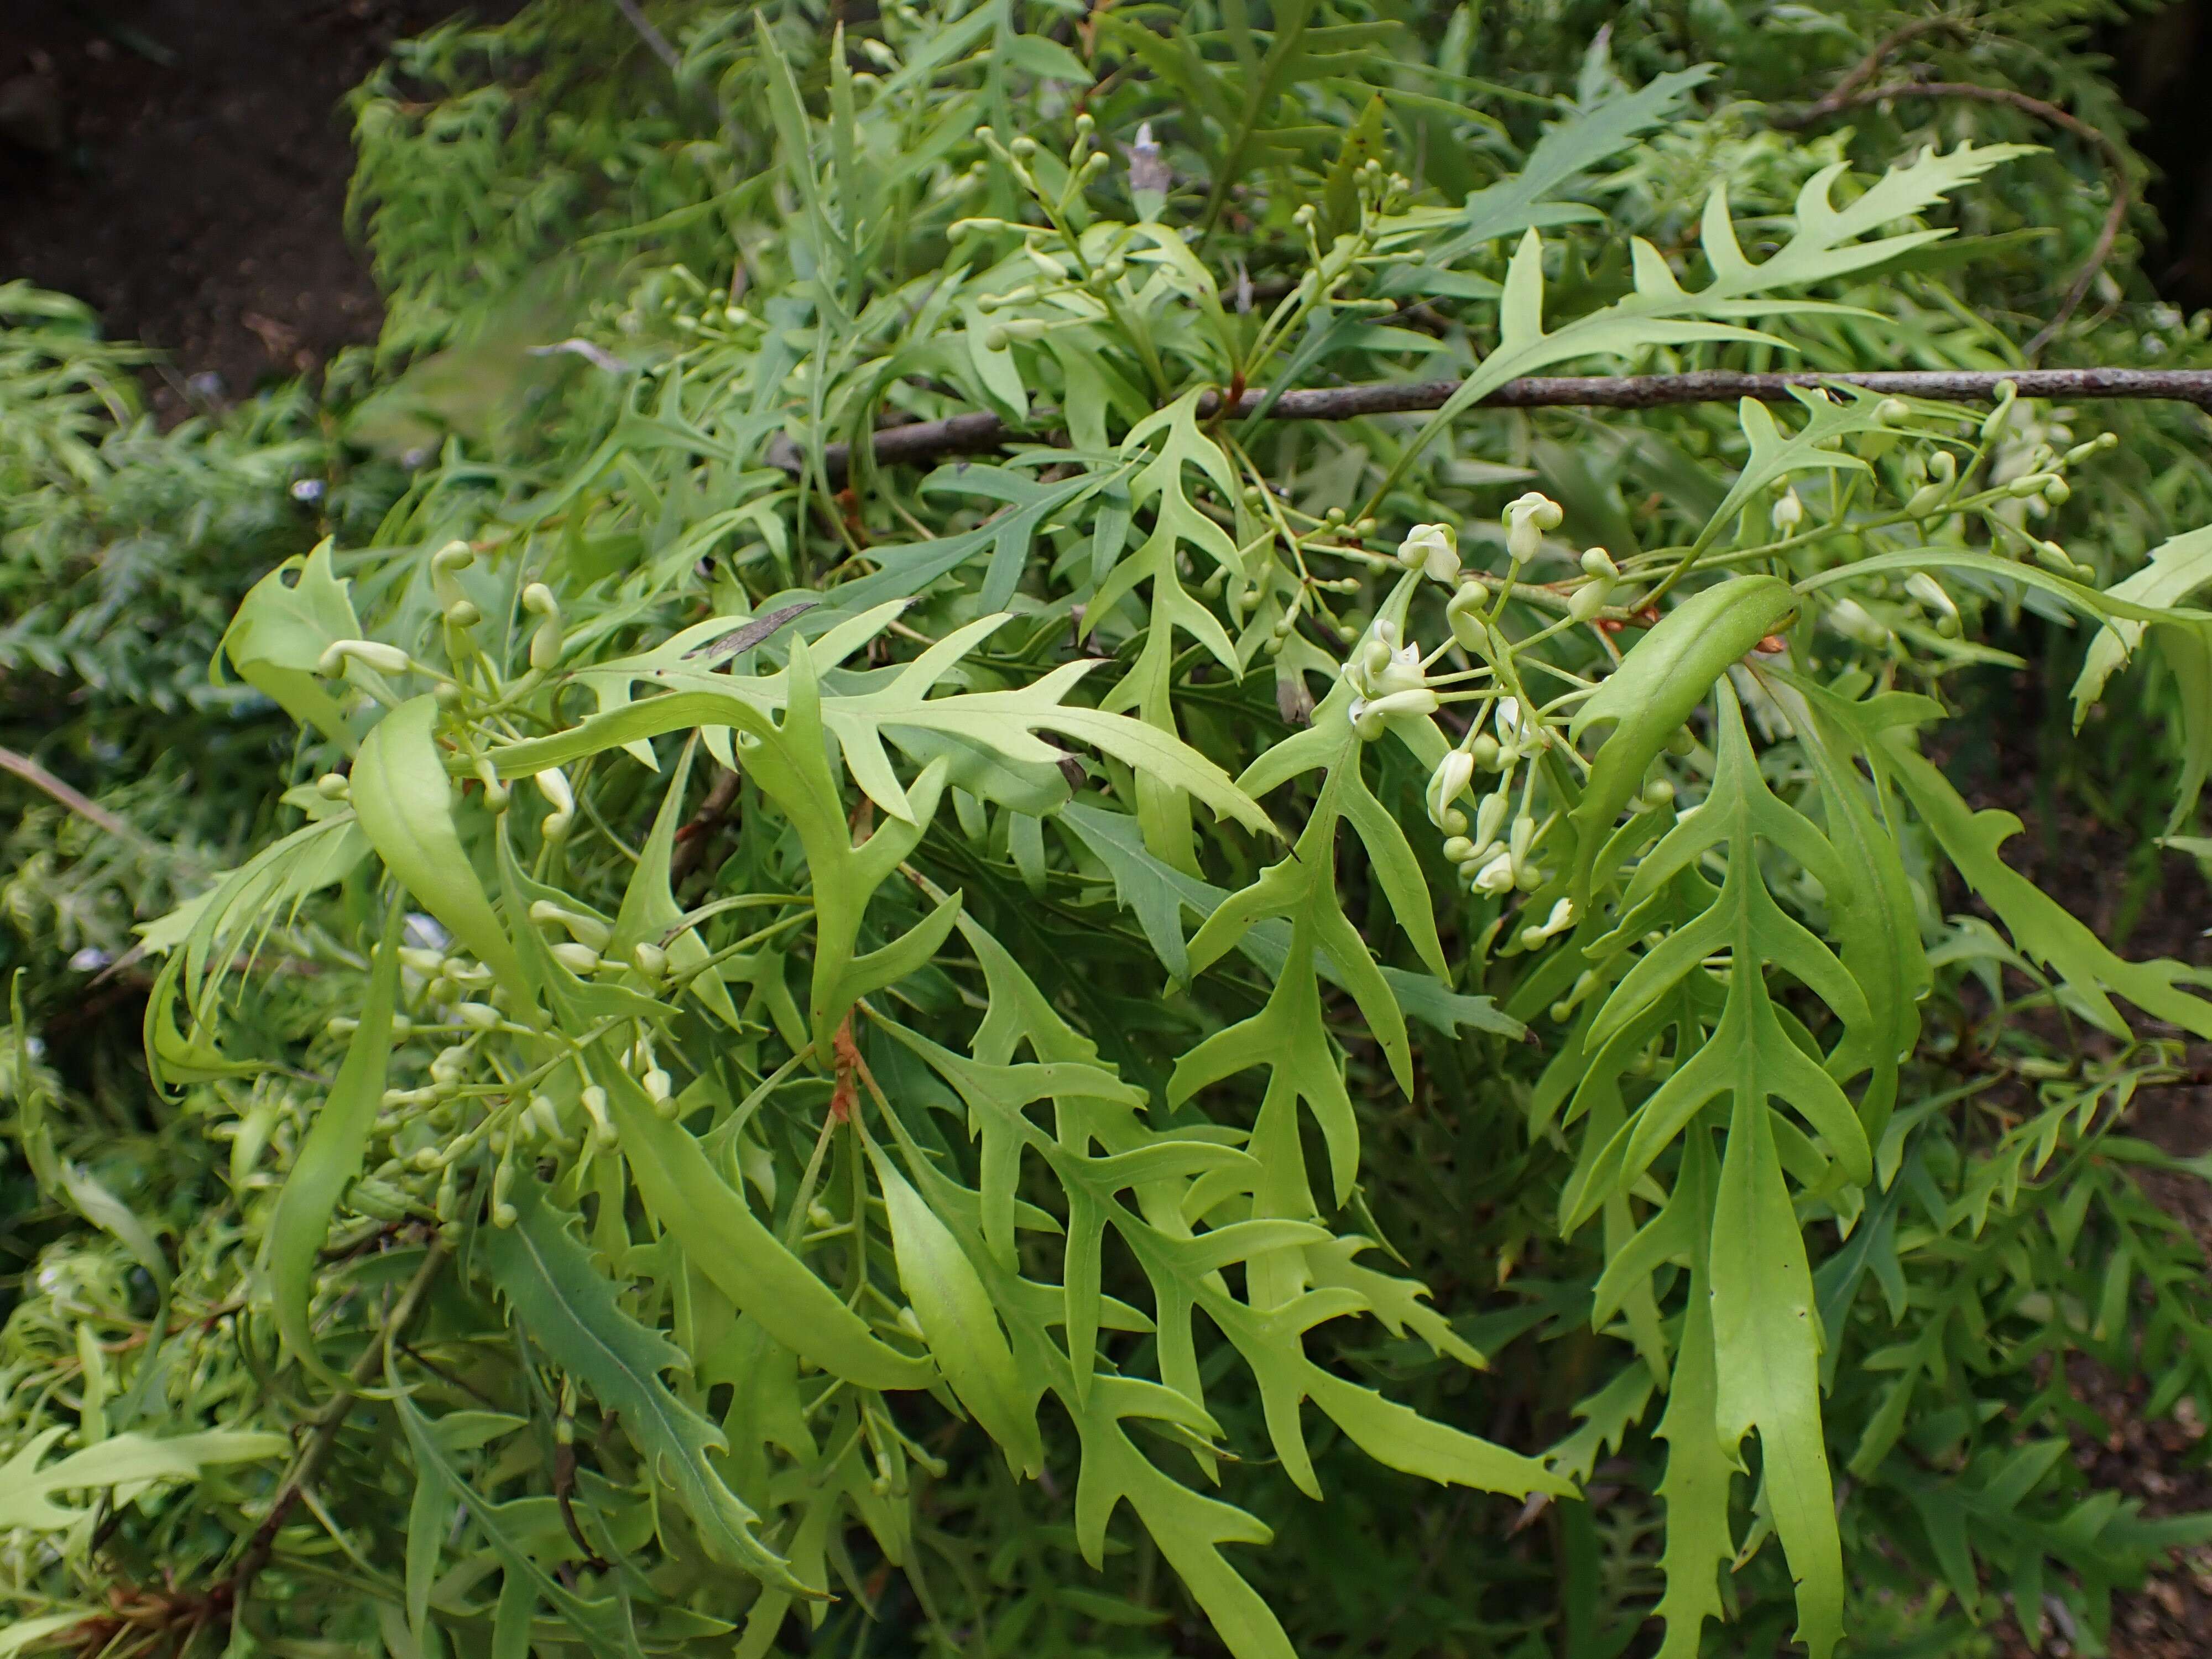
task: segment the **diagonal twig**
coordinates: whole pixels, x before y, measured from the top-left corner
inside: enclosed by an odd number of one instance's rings
[[[140,848],[159,848],[152,841],[122,817],[90,799],[32,758],[6,746],[0,746],[0,769],[14,775],[50,796],[58,803],[106,833]]]
[[[1920,36],[1944,28],[1968,33],[1972,27],[1966,19],[1945,16],[1929,16],[1907,21],[1883,38],[1820,100],[1792,115],[1774,118],[1773,125],[1792,128],[1808,125],[1850,106],[1854,95],[1865,86],[1899,49]]]
[[[2157,399],[2185,402],[2212,412],[2212,371],[2094,368],[1996,371],[1789,372],[1758,374],[1721,370],[1650,375],[1528,377],[1506,382],[1479,402],[1484,407],[1530,408],[1579,406],[1638,409],[1745,398],[1782,403],[1796,389],[1843,385],[1887,395],[1950,402],[1992,402],[2006,381],[2029,398]],[[1246,389],[1230,413],[1248,416],[1264,409],[1267,419],[1337,420],[1437,410],[1461,387],[1460,380],[1367,383],[1285,392],[1269,403],[1265,388]],[[1049,443],[1054,434],[1048,411],[1033,428],[1012,427],[994,414],[977,410],[943,419],[888,427],[874,434],[871,448],[877,465],[925,463],[951,456],[990,453],[1020,443]],[[768,462],[795,474],[801,465],[796,446],[781,434],[767,452]],[[823,463],[832,482],[842,482],[849,469],[849,445],[829,444]],[[1201,416],[1220,411],[1218,394],[1200,399]]]
[[[637,0],[615,0],[616,4],[653,52],[672,73],[680,70],[681,60],[679,53],[646,15]]]

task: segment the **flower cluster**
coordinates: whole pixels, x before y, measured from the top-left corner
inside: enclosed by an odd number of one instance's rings
[[[1441,705],[1437,694],[1429,688],[1420,647],[1411,641],[1401,642],[1397,623],[1387,617],[1376,619],[1340,672],[1355,693],[1348,714],[1361,739],[1370,742],[1382,734],[1391,716],[1431,715]]]

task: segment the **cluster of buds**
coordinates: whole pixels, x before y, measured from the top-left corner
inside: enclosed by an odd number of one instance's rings
[[[613,941],[612,928],[604,921],[546,899],[532,902],[528,915],[535,924],[560,930],[568,936],[549,945],[549,954],[572,975],[586,979],[603,974],[619,976],[633,970],[650,983],[658,986],[669,975],[670,964],[666,950],[648,939],[637,942],[625,957],[605,955]]]
[[[1515,770],[1522,755],[1542,743],[1539,724],[1523,714],[1516,701],[1507,697],[1498,703],[1492,717],[1498,736],[1476,732],[1466,744],[1447,754],[1432,774],[1426,793],[1430,820],[1447,835],[1442,849],[1475,893],[1487,895],[1535,890],[1547,877],[1531,856],[1540,829],[1534,817],[1524,811],[1506,824]],[[1469,789],[1477,769],[1503,773],[1496,785],[1478,801],[1472,825],[1455,802]]]
[[[1561,505],[1539,492],[1529,491],[1515,499],[1504,511],[1509,558],[1516,570],[1535,558],[1542,550],[1544,535],[1564,522]],[[1447,584],[1461,579],[1456,537],[1448,525],[1416,525],[1400,547],[1399,564]],[[1583,624],[1595,621],[1612,600],[1622,573],[1605,548],[1592,546],[1578,557],[1583,580],[1574,587],[1566,606],[1571,620]],[[1468,575],[1447,605],[1447,617],[1455,636],[1467,648],[1487,656],[1486,628],[1480,614],[1489,602],[1490,590],[1480,576]]]
[[[1455,864],[1474,894],[1494,896],[1516,890],[1534,891],[1549,874],[1533,860],[1533,845],[1540,827],[1534,817],[1523,811],[1514,818],[1502,842],[1496,836],[1504,815],[1508,792],[1503,787],[1485,799],[1478,809],[1474,836],[1448,837],[1443,850]]]
[[[474,998],[499,995],[491,969],[471,957],[423,946],[402,946],[398,953],[411,1000],[419,1008],[449,1008],[457,1021],[476,1030],[492,1030],[502,1022],[498,1011]],[[358,1021],[351,1016],[333,1016],[325,1027],[334,1036],[347,1036],[357,1028]],[[394,1030],[404,1032],[412,1028],[413,1021],[403,1012],[394,1016]]]
[[[1360,738],[1370,742],[1383,735],[1389,718],[1430,714],[1441,705],[1437,693],[1429,688],[1419,645],[1410,641],[1401,643],[1396,623],[1387,617],[1376,619],[1342,669],[1342,677],[1356,693],[1348,714]]]

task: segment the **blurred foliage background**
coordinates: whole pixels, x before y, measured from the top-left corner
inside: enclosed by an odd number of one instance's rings
[[[777,189],[752,27],[763,17],[817,101],[837,21],[865,56],[869,19],[803,1],[594,6],[539,0],[495,27],[455,21],[406,44],[355,94],[349,216],[387,302],[383,333],[325,374],[163,429],[145,412],[138,353],[66,297],[0,285],[0,953],[14,1000],[0,1069],[0,1465],[56,1425],[85,1445],[155,1423],[187,1398],[198,1423],[289,1435],[312,1411],[265,1330],[236,1320],[272,1177],[234,1150],[250,1134],[286,1154],[295,1115],[240,1085],[156,1089],[139,1051],[150,971],[133,933],[275,836],[304,740],[273,702],[209,669],[237,603],[271,568],[330,537],[343,549],[418,544],[570,477],[635,414],[621,368],[672,358],[706,295],[742,306]],[[1808,177],[1833,161],[1869,175],[1927,146],[2012,142],[2045,147],[1930,212],[1958,233],[1849,294],[1881,319],[1808,316],[1791,327],[1807,368],[2043,366],[2212,367],[2203,325],[2160,299],[2145,267],[2152,176],[2095,37],[2128,15],[2094,0],[1923,8],[1717,0],[1449,5],[1343,0],[1330,15],[1394,25],[1378,64],[1302,84],[1283,119],[1352,131],[1372,92],[1385,94],[1391,165],[1451,203],[1516,170],[1546,123],[1701,64],[1716,67],[1680,111],[1578,182],[1554,295],[1589,305],[1627,289],[1626,233],[1681,251],[1717,179],[1745,223],[1778,222]],[[2113,1406],[2193,1427],[2212,1415],[2212,1310],[2198,1240],[2135,1176],[2171,1160],[2126,1133],[2129,1103],[2197,1076],[2179,1043],[2074,1054],[2044,1011],[2014,1013],[2020,959],[1930,877],[1937,980],[1913,1073],[1924,1214],[1891,1206],[1864,1236],[1918,1230],[1896,1283],[1839,1251],[1820,1288],[1915,1314],[1911,1347],[1855,1334],[1828,1401],[1860,1651],[1968,1655],[2021,1640],[2104,1651],[2106,1600],[2207,1534],[2090,1486],[2064,1445],[2114,1433]],[[1537,1510],[1408,1484],[1341,1447],[1321,1450],[1329,1502],[1240,1486],[1278,1540],[1245,1566],[1303,1651],[1601,1658],[1641,1650],[1659,1583],[1650,1434],[1590,1437],[1591,1503]],[[1528,1078],[1449,1074],[1435,1102],[1363,1101],[1366,1205],[1492,1370],[1474,1378],[1399,1343],[1363,1358],[1419,1405],[1530,1449],[1572,1437],[1595,1375],[1583,1263],[1550,1255],[1549,1151],[1524,1136]],[[1948,661],[1956,770],[2098,836],[2095,862],[2125,872],[2100,922],[2201,961],[2193,915],[2161,915],[2159,895],[2187,871],[2157,840],[2191,755],[2172,674],[2116,680],[2079,744],[2064,705],[2087,637],[2037,604],[1990,609],[1982,657]],[[846,1565],[877,1601],[849,1596],[811,1638],[821,1652],[1215,1652],[1212,1637],[1142,1544],[1096,1595],[1066,1525],[1024,1509],[998,1460],[973,1455],[933,1492],[928,1527],[964,1565],[933,1608],[866,1558]],[[197,1602],[269,1481],[243,1462],[72,1534],[66,1559],[15,1534],[0,1650],[155,1653],[232,1639]],[[1566,506],[1571,532],[1620,549],[1735,438],[1729,410],[1474,416],[1435,473],[1455,518],[1493,517],[1505,491],[1534,481]],[[2212,521],[2205,416],[2179,404],[2039,410],[2033,441],[2118,440],[2045,526],[2112,583],[2175,530]],[[1218,211],[1209,263],[1267,295],[1297,272],[1282,199],[1204,191],[1226,140],[1192,106],[1160,131],[1190,219]],[[371,1539],[349,1517],[264,1580],[294,1632],[230,1650],[313,1654],[319,1563],[359,1548],[389,1574],[402,1515]],[[1788,1577],[1771,1547],[1734,1579],[1737,1624],[1708,1636],[1708,1651],[1771,1651],[1792,1626]],[[290,1041],[342,1006],[311,978],[272,983],[257,1021]],[[1088,53],[1103,6],[1017,7],[1036,35]],[[1899,1376],[1923,1378],[1905,1478],[1881,1468]],[[649,562],[681,538],[677,519],[633,524],[595,556]],[[1487,342],[1447,316],[1429,374],[1461,367]],[[407,1621],[384,1619],[343,1639],[413,1657]],[[1166,33],[1186,8],[1121,3],[1120,23]],[[944,253],[937,227],[896,241],[918,272]],[[1036,115],[1064,122],[1075,88],[1044,82]],[[62,1579],[104,1622],[55,1621]],[[669,462],[634,444],[621,463],[664,483]],[[686,575],[668,605],[680,617],[714,595]],[[1126,53],[1112,68],[1124,90],[1149,72]]]

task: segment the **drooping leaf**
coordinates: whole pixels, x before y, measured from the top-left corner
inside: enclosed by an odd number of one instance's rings
[[[615,1293],[536,1181],[526,1179],[514,1188],[514,1225],[489,1232],[481,1246],[489,1272],[525,1330],[568,1374],[581,1379],[637,1442],[654,1476],[672,1488],[712,1555],[765,1582],[802,1592],[785,1561],[757,1534],[757,1518],[726,1485],[711,1458],[727,1446],[726,1436],[674,1395],[659,1378],[663,1370],[690,1368],[690,1357],[623,1311]]]
[[[359,1174],[386,1085],[400,968],[398,951],[404,914],[396,905],[386,917],[357,1024],[328,1094],[303,1137],[268,1230],[267,1261],[277,1327],[289,1350],[329,1385],[349,1387],[323,1359],[309,1315],[315,1270],[335,1206],[349,1182]]]

